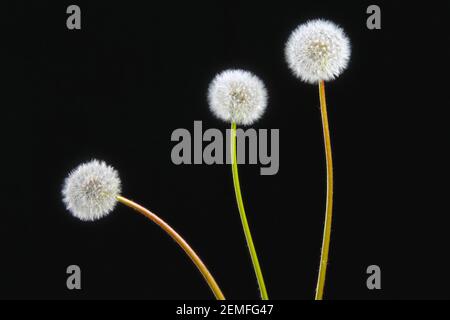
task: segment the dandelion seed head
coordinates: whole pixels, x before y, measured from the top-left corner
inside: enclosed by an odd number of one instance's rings
[[[92,160],[92,161],[82,164],[72,171],[65,180],[62,192],[64,202],[68,211],[69,211],[76,217],[84,221],[93,221],[101,218],[111,212],[114,208],[117,202],[117,197],[121,191],[121,184],[120,179],[116,170],[102,161]]]
[[[327,81],[332,80],[339,76],[347,67],[350,57],[351,51],[349,39],[341,28],[332,22],[320,19],[313,20],[299,26],[293,31],[286,44],[285,51],[286,59],[289,67],[295,75],[303,81],[314,84],[320,81]]]
[[[264,112],[267,106],[267,92],[263,82],[256,76],[250,72],[242,70],[237,69],[233,70],[226,70],[216,76],[209,86],[208,95],[208,100],[211,111],[220,119],[229,122],[235,122],[239,125],[250,125],[260,118]]]

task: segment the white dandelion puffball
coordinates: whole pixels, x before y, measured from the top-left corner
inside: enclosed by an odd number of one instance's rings
[[[285,55],[289,66],[295,76],[308,83],[316,83],[323,80],[324,81],[333,80],[345,70],[349,62],[351,51],[349,39],[341,28],[332,22],[318,19],[310,21],[297,27],[292,33],[285,47]]]
[[[116,170],[102,161],[92,160],[92,161],[82,164],[72,171],[66,179],[62,190],[63,200],[67,209],[76,217],[84,221],[94,221],[110,213],[114,208],[117,202],[116,197],[121,193],[121,184],[120,179]]]
[[[238,69],[236,70],[226,70],[217,75],[211,83],[208,92],[208,100],[211,111],[219,118],[228,122],[234,122],[240,125],[250,125],[262,116],[266,108],[268,99],[266,89],[263,82],[256,76],[250,72]]]

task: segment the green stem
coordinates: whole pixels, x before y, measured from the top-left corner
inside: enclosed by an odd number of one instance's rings
[[[315,300],[322,300],[323,298],[329,252],[331,236],[333,199],[333,170],[332,151],[329,127],[327,109],[326,105],[325,86],[324,81],[319,81],[319,94],[323,127],[323,132],[326,158],[327,178],[326,212],[325,217],[323,237],[321,254],[319,272],[317,284]]]
[[[231,130],[231,150],[232,170],[233,180],[236,198],[237,203],[243,228],[249,251],[258,283],[262,300],[269,300],[263,276],[257,255],[248,223],[246,215],[242,198],[239,180],[237,159],[236,136],[236,123],[232,121]]]

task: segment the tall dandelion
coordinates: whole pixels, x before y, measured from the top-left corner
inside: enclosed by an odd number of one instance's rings
[[[167,234],[173,238],[176,242],[186,253],[196,266],[204,278],[217,299],[224,300],[225,298],[217,283],[203,262],[186,241],[171,227],[164,221],[156,215],[138,204],[120,195],[121,191],[121,182],[116,170],[102,161],[94,160],[89,162],[82,164],[72,171],[66,179],[62,190],[63,200],[67,209],[76,217],[84,221],[93,221],[101,218],[112,212],[118,202],[119,202],[135,210],[152,221],[164,230]]]
[[[208,100],[211,111],[220,119],[231,123],[231,153],[232,173],[235,193],[238,208],[246,240],[259,287],[262,300],[268,300],[268,296],[263,276],[245,212],[241,191],[238,172],[236,142],[236,129],[237,125],[249,125],[253,123],[261,117],[265,110],[267,105],[267,93],[263,82],[257,77],[248,71],[240,70],[226,70],[216,76],[210,85],[208,93]]]
[[[333,191],[333,175],[332,152],[325,95],[325,87],[324,82],[335,79],[346,69],[350,58],[350,42],[343,30],[332,22],[318,19],[310,21],[297,27],[290,36],[285,48],[285,54],[287,62],[294,75],[305,82],[313,84],[318,84],[322,119],[327,171],[327,191],[325,221],[318,279],[315,298],[322,301],[325,282],[330,243],[332,219]]]

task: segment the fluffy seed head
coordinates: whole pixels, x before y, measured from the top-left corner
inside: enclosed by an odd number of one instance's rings
[[[250,125],[262,116],[267,106],[267,92],[263,82],[256,76],[248,71],[240,70],[226,70],[216,76],[209,86],[208,95],[209,106],[212,112],[219,118],[228,122],[235,122],[240,125]]]
[[[292,33],[285,47],[285,54],[287,62],[294,75],[306,82],[313,83],[324,80],[324,81],[333,80],[345,70],[349,62],[351,50],[350,46],[350,42],[343,30],[332,22],[318,19],[310,21],[297,27]]]
[[[82,164],[72,171],[65,180],[62,192],[63,200],[67,209],[76,217],[85,221],[94,221],[110,213],[114,208],[117,202],[116,197],[121,193],[121,184],[120,179],[116,170],[102,161],[92,160],[92,161]]]

